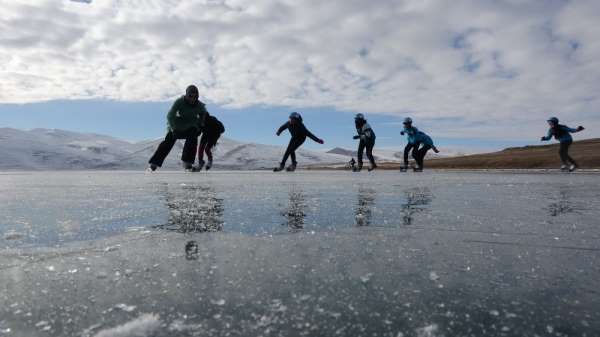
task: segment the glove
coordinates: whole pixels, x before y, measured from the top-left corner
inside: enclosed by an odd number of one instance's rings
[[[324,141],[321,139],[319,139],[318,142],[320,144],[324,144]]]
[[[585,129],[583,126],[580,126],[576,129],[579,131],[581,131]]]
[[[406,132],[402,131],[401,130],[400,135],[405,135],[405,133]]]
[[[280,136],[280,133],[276,133],[277,136]]]
[[[359,135],[355,135],[354,137],[353,135],[353,139],[358,139],[361,137]]]
[[[541,137],[540,141],[541,139],[541,141],[545,141],[545,137]]]

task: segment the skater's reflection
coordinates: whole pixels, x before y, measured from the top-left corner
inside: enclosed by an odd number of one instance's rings
[[[304,227],[306,205],[305,197],[302,191],[295,187],[290,189],[289,196],[289,202],[288,207],[282,214],[287,220],[287,224],[289,232],[297,232],[301,231]]]
[[[413,188],[405,191],[406,202],[401,205],[401,209],[403,225],[411,225],[414,219],[414,215],[423,212],[428,208],[426,206],[430,204],[433,198],[431,192],[428,188],[424,187],[422,188]]]
[[[560,215],[577,211],[578,207],[572,200],[573,191],[566,187],[561,187],[558,194],[558,198],[553,201],[553,202],[549,204],[547,209],[550,216],[555,217]]]
[[[369,226],[371,223],[373,209],[375,205],[376,193],[375,189],[370,188],[361,186],[358,190],[358,201],[357,206],[355,210],[355,221],[357,226]]]
[[[159,227],[166,229],[184,233],[195,232],[208,232],[221,231],[223,224],[223,199],[218,198],[216,192],[212,188],[204,186],[179,186],[175,189],[169,189],[166,196],[166,202],[169,212],[169,219],[167,224]]]

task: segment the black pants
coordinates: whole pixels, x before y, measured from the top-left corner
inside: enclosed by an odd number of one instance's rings
[[[569,165],[569,163],[574,164],[572,165],[579,166],[569,154],[569,149],[572,143],[573,142],[561,142],[560,145],[559,154],[563,165]]]
[[[180,132],[176,133],[172,132],[167,133],[166,137],[159,145],[156,151],[149,161],[149,163],[161,167],[165,159],[175,144],[178,139],[185,139],[185,142],[181,159],[184,163],[194,163],[196,154],[196,149],[198,141],[198,133],[196,129],[190,129],[184,132]]]
[[[412,148],[413,152],[413,158],[415,155],[415,151],[419,148],[414,146],[416,145],[408,143],[405,147],[404,152],[404,166],[408,166],[408,157],[411,150]]]
[[[281,165],[285,165],[285,164],[287,160],[290,156],[293,164],[297,164],[295,152],[305,141],[307,137],[302,137],[300,138],[291,138],[291,139],[284,155],[282,160]]]
[[[220,137],[220,135],[214,136],[216,135],[209,135],[205,133],[203,133],[201,138],[200,140],[200,144],[198,147],[198,157],[200,161],[202,161],[204,157],[204,153],[206,153],[208,160],[212,162],[213,158],[212,153],[212,149],[216,144],[218,140]]]
[[[423,167],[424,157],[425,159],[426,154],[432,147],[429,145],[424,145],[420,148],[419,149],[420,144],[415,144],[415,146],[413,150],[413,158],[414,158],[416,162],[418,167],[422,169]]]
[[[358,147],[357,158],[358,156],[358,162],[359,166],[362,166],[363,162],[363,154],[365,147],[366,149],[366,153],[367,157],[372,165],[375,165],[375,161],[372,153],[375,143],[375,141],[366,141],[360,140]]]

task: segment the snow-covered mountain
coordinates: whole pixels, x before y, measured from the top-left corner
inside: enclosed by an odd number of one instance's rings
[[[0,128],[0,170],[24,169],[39,170],[92,169],[103,169],[140,170],[145,168],[149,159],[162,139],[152,140],[133,143],[107,136],[51,129],[18,130],[9,128]],[[242,169],[259,169],[274,167],[280,160],[286,147],[240,142],[222,137],[214,152],[215,168]],[[297,152],[299,164],[304,165],[344,163],[348,160],[346,156],[306,150],[301,150]],[[181,169],[180,157],[184,142],[179,140],[165,162],[163,169]]]

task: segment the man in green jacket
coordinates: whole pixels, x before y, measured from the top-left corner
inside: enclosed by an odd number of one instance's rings
[[[176,100],[167,115],[168,132],[163,142],[161,142],[156,151],[149,161],[149,170],[154,171],[161,166],[178,139],[185,139],[185,142],[181,159],[186,170],[191,170],[195,160],[198,137],[204,126],[204,122],[208,113],[204,104],[199,99],[199,92],[197,86],[191,85],[187,87],[185,95]]]

